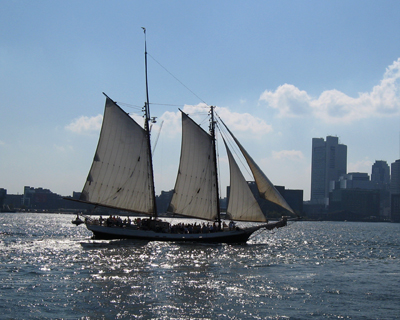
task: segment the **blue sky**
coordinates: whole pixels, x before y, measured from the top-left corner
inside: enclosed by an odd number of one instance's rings
[[[173,189],[178,164],[180,139],[178,106],[189,112],[200,108],[202,103],[218,106],[217,111],[274,184],[304,190],[304,199],[308,201],[310,192],[311,142],[313,137],[338,136],[341,142],[348,146],[348,172],[371,172],[371,165],[377,160],[386,160],[389,164],[400,158],[400,1],[81,1],[4,1],[0,2],[0,186],[12,193],[22,193],[24,185],[47,188],[64,196],[82,189],[95,151],[105,101],[103,91],[129,112],[140,114],[135,106],[142,107],[145,100],[144,69],[144,37],[141,27],[146,27],[149,58],[149,89],[152,114],[160,119],[152,131],[158,134],[159,125],[164,121],[155,152],[156,191]],[[222,154],[221,165],[227,160]]]

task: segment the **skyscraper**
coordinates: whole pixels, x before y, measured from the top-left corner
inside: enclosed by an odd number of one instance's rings
[[[400,194],[400,159],[398,160],[397,160],[391,164],[391,175],[390,188],[391,194]]]
[[[391,203],[391,220],[395,222],[400,222],[400,159],[395,161],[395,162],[391,164],[391,179],[390,183]]]
[[[312,138],[312,157],[311,180],[311,203],[328,205],[329,195],[329,185],[330,181],[337,181],[341,175],[346,174],[347,170],[347,145],[339,144],[338,137],[327,136],[325,142],[323,138]]]
[[[390,219],[391,213],[391,206],[390,183],[390,168],[386,161],[378,160],[372,165],[371,180],[374,189],[379,190],[380,194],[380,218],[384,220]]]
[[[376,160],[374,164],[372,165],[371,180],[374,183],[380,185],[389,185],[390,183],[390,170],[389,166],[386,161],[380,160]]]

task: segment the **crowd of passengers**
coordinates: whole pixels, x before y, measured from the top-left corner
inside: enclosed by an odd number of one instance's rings
[[[173,224],[170,228],[170,233],[187,234],[206,233],[210,233],[219,231],[218,228],[217,224],[214,222],[213,224],[207,223],[195,223],[187,224],[181,223],[174,225]],[[235,222],[231,221],[228,226],[224,221],[223,224],[223,230],[227,229],[232,230],[236,229]]]
[[[201,223],[203,224],[197,223],[180,223],[173,225],[168,224],[168,231],[163,227],[163,232],[171,233],[182,234],[210,233],[218,231],[218,226],[216,222],[212,224],[208,223]],[[91,221],[93,223],[110,227],[127,227],[134,226],[142,230],[149,230],[148,225],[149,219],[145,219],[137,218],[132,221],[128,216],[123,220],[118,216],[114,216],[110,215],[106,220],[101,215],[98,220]],[[224,221],[223,224],[223,230],[236,230],[237,228],[234,221],[230,221],[228,226]]]

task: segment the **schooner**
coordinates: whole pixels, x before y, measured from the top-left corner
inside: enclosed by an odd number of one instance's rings
[[[181,241],[223,243],[245,243],[256,230],[271,229],[286,225],[286,219],[273,223],[268,222],[224,139],[230,166],[230,191],[226,216],[233,221],[249,221],[259,223],[248,227],[227,227],[221,218],[219,199],[219,188],[216,146],[216,120],[215,107],[211,106],[209,112],[209,133],[201,127],[188,115],[181,110],[182,128],[181,154],[177,177],[168,211],[175,215],[194,218],[213,223],[213,228],[205,230],[196,224],[190,229],[178,232],[170,222],[164,221],[158,217],[155,190],[150,131],[150,109],[147,76],[147,51],[145,43],[146,100],[144,110],[144,127],[140,125],[114,101],[106,95],[106,99],[102,126],[97,147],[89,173],[81,194],[79,201],[96,205],[130,212],[144,214],[148,218],[140,219],[140,223],[117,223],[88,218],[84,220],[87,229],[91,231],[96,239],[137,239],[153,241]],[[260,197],[276,204],[292,213],[292,209],[225,124],[222,120],[218,120],[219,125],[224,126],[243,155],[254,178]]]

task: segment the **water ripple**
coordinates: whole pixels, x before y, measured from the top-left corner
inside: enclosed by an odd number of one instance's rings
[[[273,232],[264,232],[244,245],[216,245],[123,241],[90,241],[90,233],[83,227],[74,227],[70,222],[73,216],[49,214],[1,214],[0,219],[0,312],[8,319],[52,319],[56,318],[93,319],[305,319],[335,318],[356,319],[362,318],[389,319],[398,317],[400,294],[398,289],[400,270],[398,260],[400,256],[399,224],[361,223],[299,222]]]

